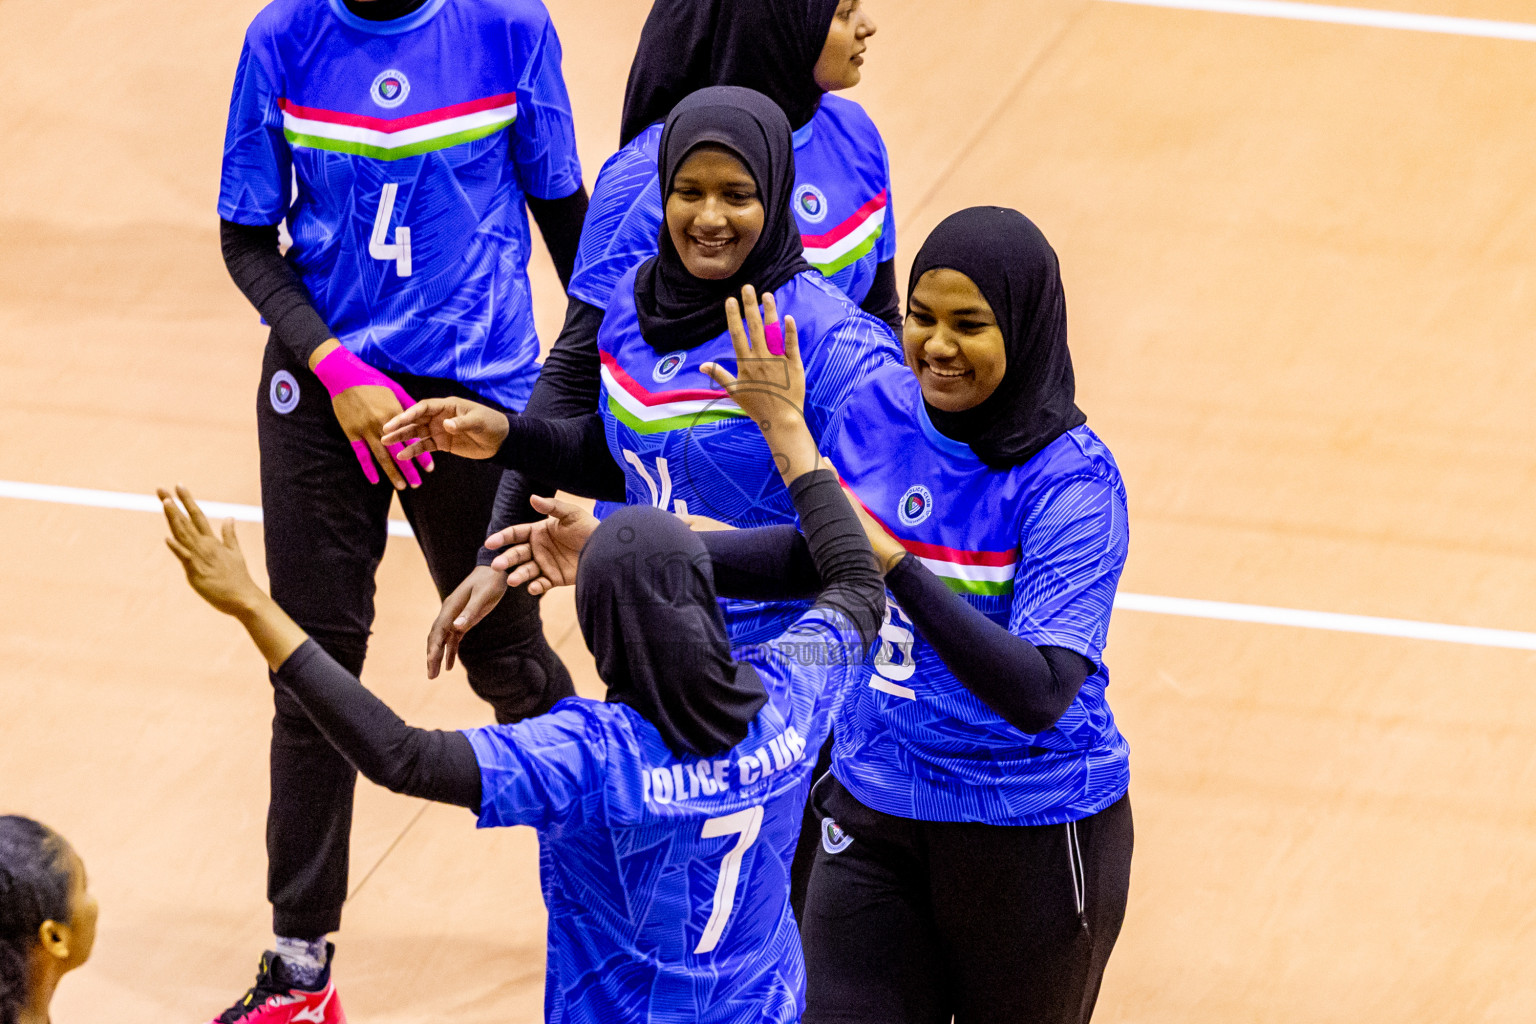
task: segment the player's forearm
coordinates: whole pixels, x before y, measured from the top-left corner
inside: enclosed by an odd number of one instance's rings
[[[789,487],[811,557],[824,586],[815,603],[838,609],[854,624],[866,646],[874,640],[884,615],[884,585],[867,538],[834,473],[824,468],[797,476]]]
[[[221,248],[227,269],[233,281],[271,327],[278,341],[300,362],[308,362],[315,350],[332,338],[332,332],[318,312],[298,276],[279,251],[277,226],[247,226],[223,220],[221,224]]]
[[[253,587],[251,594],[243,601],[241,610],[235,613],[236,618],[242,623],[271,669],[276,672],[309,637],[277,604],[269,595]]]
[[[918,630],[957,680],[1010,724],[1027,733],[1040,733],[1052,727],[1072,704],[1092,667],[1086,658],[1064,648],[1034,645],[987,618],[914,558],[907,558],[887,572],[886,585]]]
[[[481,801],[481,778],[472,746],[462,733],[410,727],[315,642],[304,643],[275,671],[276,683],[291,693],[326,740],[367,779],[395,792],[461,806],[478,812]]]
[[[791,484],[802,475],[826,466],[801,412],[786,406],[784,411],[774,413],[757,423],[764,437],[774,461],[786,486]]]
[[[580,236],[589,202],[587,191],[583,185],[562,199],[542,200],[529,196],[527,204],[543,237],[563,287],[568,288],[576,257]]]

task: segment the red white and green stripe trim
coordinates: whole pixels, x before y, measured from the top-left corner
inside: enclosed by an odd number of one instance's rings
[[[899,537],[877,514],[863,507],[877,523],[912,556],[917,558],[953,591],[960,594],[994,596],[1011,594],[1020,554],[1019,548],[1003,551],[966,551]]]
[[[745,414],[723,390],[695,389],[649,392],[627,374],[610,353],[600,351],[600,375],[608,394],[610,410],[615,417],[639,434],[651,434],[706,425],[730,419],[746,419]]]
[[[806,259],[824,276],[831,276],[855,262],[871,251],[883,233],[888,203],[888,191],[883,191],[863,205],[841,224],[822,235],[801,235]]]
[[[517,114],[516,93],[506,93],[395,119],[355,115],[301,106],[286,99],[279,99],[285,137],[292,147],[324,150],[384,160],[396,160],[467,143],[492,135],[515,122]]]

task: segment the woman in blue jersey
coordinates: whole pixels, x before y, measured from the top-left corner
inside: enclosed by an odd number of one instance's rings
[[[698,536],[673,515],[648,507],[622,508],[592,534],[574,572],[578,620],[608,692],[607,702],[570,698],[542,717],[460,733],[410,729],[250,581],[230,523],[215,532],[186,491],[160,492],[172,536],[168,541],[198,594],[245,625],[275,676],[337,750],[369,778],[396,791],[474,810],[482,827],[526,824],[540,833],[541,884],[549,913],[545,1019],[556,1024],[794,1024],[803,1010],[804,964],[786,881],[814,759],[839,692],[857,675],[881,621],[882,587],[867,541],[832,472],[822,464],[798,404],[805,390],[791,330],[784,356],[771,356],[764,327],[749,310],[750,340],[735,321],[740,378],[727,387],[761,428],[807,533],[815,574],[827,584],[791,629],[764,645],[733,650],[724,631],[710,561]],[[282,1006],[281,997],[268,995],[258,1007]]]
[[[935,230],[914,262],[904,338],[907,367],[881,369],[859,390],[822,446],[864,508],[866,530],[885,569],[888,600],[880,647],[836,715],[833,773],[816,787],[821,836],[802,923],[808,966],[807,1022],[1082,1022],[1088,1020],[1125,910],[1132,845],[1127,748],[1107,704],[1103,645],[1127,545],[1125,492],[1113,458],[1077,410],[1057,257],[1036,227],[1015,211],[980,207],[954,215]],[[705,535],[717,576],[734,580],[733,592],[780,598],[813,590],[818,583],[799,537],[783,530]],[[570,573],[581,518],[576,509],[539,501],[559,517],[519,530],[508,560],[521,564],[511,579],[538,594]]]
[[[858,394],[824,449],[868,513],[865,524],[885,568],[889,602],[882,645],[863,684],[853,687],[836,720],[832,775],[812,798],[824,820],[803,923],[809,961],[808,1022],[1086,1022],[1125,912],[1132,847],[1128,751],[1105,698],[1109,677],[1101,655],[1128,542],[1125,490],[1114,459],[1076,406],[1057,256],[1035,225],[1016,211],[984,206],[953,214],[930,234],[912,267],[903,342],[908,370],[881,371]]]
[[[251,22],[238,66],[230,109],[219,206],[224,254],[232,277],[272,327],[262,370],[257,413],[267,566],[275,598],[354,674],[362,669],[373,615],[374,574],[385,549],[390,504],[397,492],[439,590],[446,595],[476,564],[500,475],[494,468],[459,459],[401,464],[380,440],[380,426],[413,400],[452,394],[521,409],[539,372],[527,266],[531,209],[563,278],[568,278],[586,202],[555,28],[540,0],[274,0]],[[345,1019],[329,983],[327,934],[338,929],[346,893],[354,773],[280,687],[275,694],[267,841],[276,958],[262,972],[257,988],[282,987],[283,1009],[257,1012],[243,999],[219,1018],[253,1024],[285,1024],[290,1018],[332,1024]],[[536,601],[521,591],[510,596],[462,650],[471,685],[505,722],[538,713],[573,691],[568,673],[543,638]],[[286,223],[293,242],[284,255],[279,248],[279,223]]]
[[[664,203],[657,171],[662,122],[672,108],[691,92],[713,85],[739,85],[765,94],[785,111],[793,131],[796,183],[790,202],[806,260],[862,308],[900,331],[894,262],[896,243],[888,156],[878,130],[860,105],[832,94],[857,85],[874,22],[862,0],[659,0],[653,7],[642,32],[626,91],[619,151],[607,162],[597,179],[570,286],[566,324],[547,359],[526,411],[549,419],[585,415],[598,407],[600,385],[599,326],[626,272],[657,253]],[[429,673],[446,651],[448,658],[469,629],[494,607],[506,588],[505,576],[488,568],[495,554],[488,550],[480,555],[480,566],[446,599],[429,635]],[[491,531],[529,519],[528,494],[553,494],[549,480],[534,482],[525,474],[504,475]]]
[[[612,298],[597,337],[602,380],[600,412],[562,420],[510,415],[463,398],[421,401],[387,425],[386,443],[403,443],[420,436],[401,455],[435,450],[497,460],[510,468],[531,469],[566,490],[629,504],[645,504],[743,527],[794,522],[794,511],[762,438],[742,411],[702,368],[733,357],[725,301],[740,293],[755,311],[758,292],[782,315],[794,317],[805,358],[805,417],[818,441],[862,382],[882,366],[898,366],[899,353],[887,327],[860,310],[805,262],[791,212],[795,165],[788,121],[771,101],[750,89],[716,87],[692,93],[672,111],[660,143],[660,178],[668,199],[659,254],[628,270]],[[747,643],[779,635],[802,609],[799,605],[738,602],[726,607],[726,621],[734,642]]]

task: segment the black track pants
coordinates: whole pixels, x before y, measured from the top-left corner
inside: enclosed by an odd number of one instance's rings
[[[816,804],[839,829],[822,828],[802,926],[807,972],[807,1024],[993,1024],[1082,1024],[1091,1018],[1105,966],[1125,915],[1134,831],[1128,796],[1098,814],[1068,825],[1010,827],[980,824],[923,822],[889,816],[865,807],[832,777],[817,788]]]
[[[257,410],[266,557],[273,597],[288,614],[351,673],[361,674],[374,613],[375,571],[385,549],[392,489],[386,481],[370,486],[333,413],[329,397],[317,378],[276,342],[268,342]],[[338,928],[347,885],[349,841],[355,774],[283,688],[275,688],[267,842],[269,862],[268,897],[274,908],[274,930],[281,935],[312,939]],[[521,588],[507,592],[495,610],[466,635],[459,651],[473,689],[493,707],[497,720],[506,723],[542,713],[574,690],[567,670],[544,639],[537,601]],[[502,470],[494,465],[439,454],[420,488],[399,493],[440,595],[446,596],[475,568]],[[453,381],[395,374],[397,381],[416,399],[459,395],[484,401]]]

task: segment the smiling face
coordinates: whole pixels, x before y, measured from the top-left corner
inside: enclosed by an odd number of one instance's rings
[[[814,79],[820,88],[828,92],[843,90],[857,85],[861,79],[867,40],[877,32],[877,26],[865,8],[862,0],[840,0],[832,20],[824,46],[813,71]]]
[[[669,235],[687,270],[695,277],[708,280],[724,280],[736,274],[752,251],[763,230],[765,214],[756,183],[747,167],[731,151],[715,145],[698,146],[684,159],[675,176],[664,209]]]
[[[903,346],[908,367],[917,375],[926,403],[944,412],[960,412],[977,406],[996,390],[1006,371],[1006,344],[992,309],[971,278],[953,269],[936,269],[924,273],[912,290],[903,331]]]

